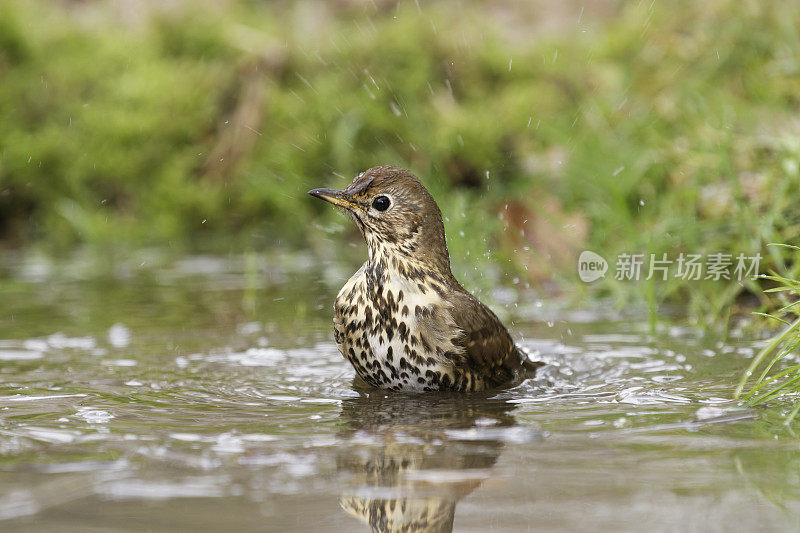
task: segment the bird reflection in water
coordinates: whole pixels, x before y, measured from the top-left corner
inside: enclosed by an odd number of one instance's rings
[[[504,446],[502,433],[516,424],[511,412],[515,406],[502,399],[492,399],[485,395],[436,394],[415,397],[372,392],[343,402],[341,417],[344,423],[340,437],[347,441],[337,459],[337,469],[351,479],[340,497],[340,504],[346,512],[366,523],[373,532],[452,532],[456,503],[478,487],[488,477]]]

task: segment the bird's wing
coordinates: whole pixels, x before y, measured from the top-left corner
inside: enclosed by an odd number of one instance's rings
[[[512,380],[523,365],[523,358],[506,329],[496,315],[476,298],[466,291],[462,292],[458,291],[454,296],[454,308],[460,311],[451,315],[461,332],[452,342],[463,349],[468,363],[473,366],[489,379],[495,386]]]

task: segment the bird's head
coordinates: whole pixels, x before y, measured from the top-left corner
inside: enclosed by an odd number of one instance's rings
[[[417,177],[407,170],[392,166],[378,166],[359,174],[344,190],[324,189],[312,189],[309,194],[345,209],[355,221],[368,244],[371,261],[382,254],[399,254],[411,260],[448,273],[450,268],[441,213],[434,199]]]

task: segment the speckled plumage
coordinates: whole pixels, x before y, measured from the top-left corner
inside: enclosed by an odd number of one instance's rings
[[[314,189],[309,193],[346,209],[358,226],[368,245],[369,258],[341,289],[335,301],[334,333],[339,349],[367,384],[384,389],[415,391],[473,391],[490,389],[510,382],[526,370],[533,371],[540,364],[530,362],[517,347],[496,315],[460,285],[451,272],[441,213],[435,201],[416,176],[398,167],[380,166],[362,173],[344,190]],[[388,198],[389,207],[379,211],[377,197]]]

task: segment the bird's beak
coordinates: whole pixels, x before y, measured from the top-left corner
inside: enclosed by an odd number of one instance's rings
[[[359,204],[353,201],[349,194],[344,191],[331,189],[319,188],[308,191],[308,194],[340,207],[350,210],[357,208],[361,208]]]

